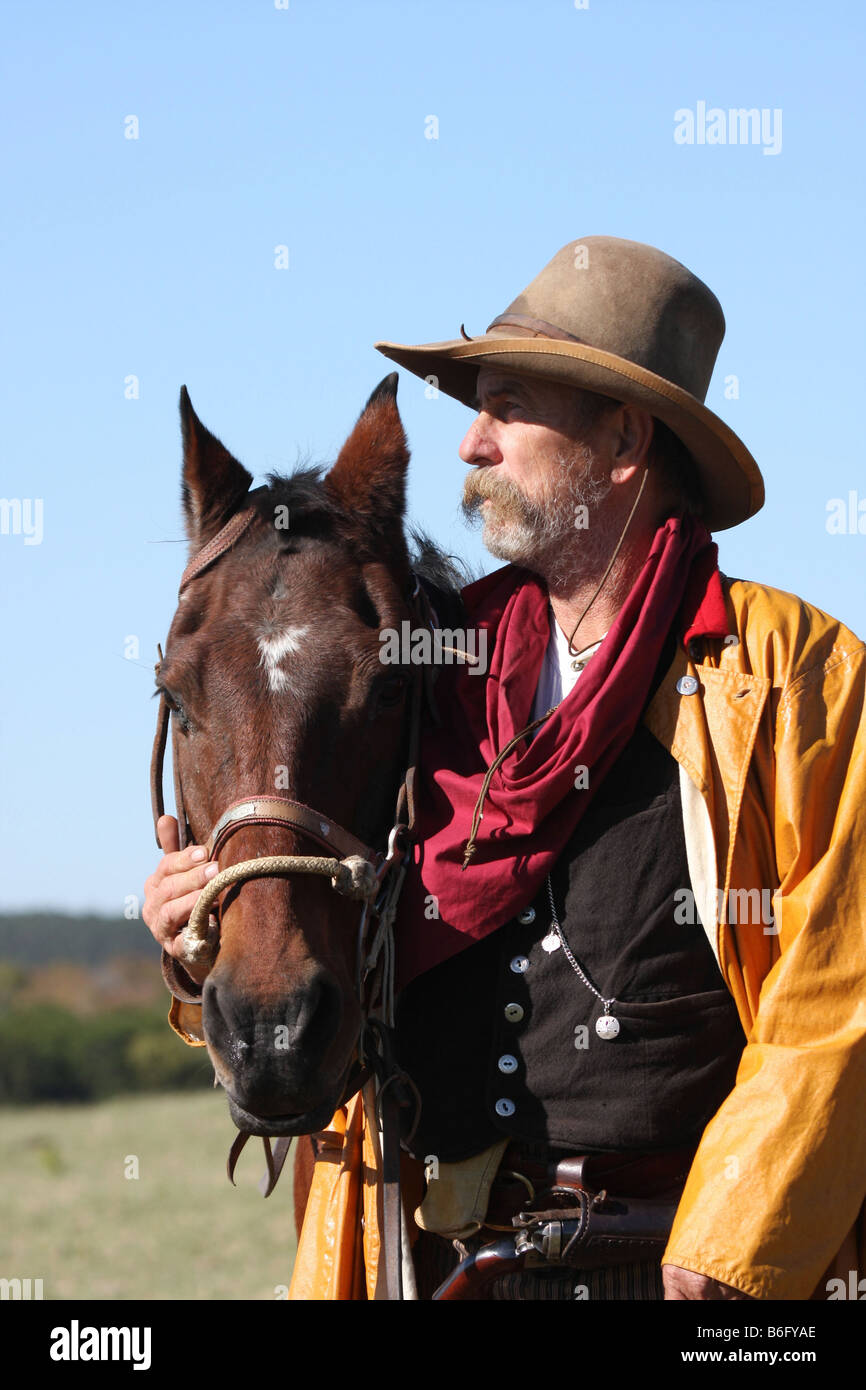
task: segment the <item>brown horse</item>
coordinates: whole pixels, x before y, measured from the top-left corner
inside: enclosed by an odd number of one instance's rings
[[[288,477],[269,475],[269,485],[249,493],[251,475],[198,420],[184,387],[180,402],[183,438],[182,500],[192,556],[199,556],[241,511],[255,513],[235,541],[184,586],[158,673],[158,686],[171,710],[176,762],[191,837],[202,844],[228,806],[243,798],[275,797],[301,803],[367,845],[385,849],[407,760],[408,714],[419,671],[383,663],[380,633],[418,615],[411,602],[419,584],[404,534],[405,484],[409,455],[396,403],[396,372],[377,386],[330,471],[305,468]],[[360,904],[336,893],[325,878],[292,874],[247,880],[225,890],[216,906],[220,944],[202,989],[202,1023],[210,1056],[239,1130],[264,1136],[306,1135],[324,1127],[346,1091],[363,1020],[355,976]],[[290,824],[240,824],[219,850],[220,870],[258,856],[322,854],[305,833]],[[421,557],[431,590],[448,602],[455,583],[446,561],[428,544]]]

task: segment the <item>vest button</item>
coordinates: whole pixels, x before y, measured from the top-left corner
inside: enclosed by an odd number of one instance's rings
[[[528,970],[530,962],[526,956],[519,955],[514,957],[510,962],[510,970],[516,974],[523,974]]]
[[[496,1101],[495,1106],[496,1114],[502,1117],[510,1117],[514,1115],[516,1108],[514,1102],[507,1098],[501,1098]]]
[[[506,1020],[513,1023],[520,1022],[524,1016],[524,1009],[519,1003],[510,1003],[505,1006],[504,1012]]]
[[[532,907],[528,907],[520,912],[517,916],[517,921],[522,925],[530,925],[535,921],[536,913]]]
[[[683,695],[691,695],[697,692],[699,686],[699,682],[695,677],[686,675],[678,679],[676,688],[679,693]]]
[[[516,1057],[510,1054],[505,1054],[498,1059],[498,1067],[501,1072],[505,1074],[511,1074],[517,1070],[518,1064]]]

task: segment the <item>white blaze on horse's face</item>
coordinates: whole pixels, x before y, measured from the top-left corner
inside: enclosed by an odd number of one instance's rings
[[[290,684],[288,674],[280,668],[280,663],[286,656],[294,654],[299,650],[303,639],[309,631],[308,626],[289,626],[275,637],[260,637],[257,642],[260,653],[260,664],[265,668],[270,689],[275,693],[284,692]]]

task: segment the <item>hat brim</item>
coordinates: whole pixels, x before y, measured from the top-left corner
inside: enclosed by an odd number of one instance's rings
[[[687,391],[625,358],[582,344],[548,338],[507,337],[490,334],[467,341],[462,339],[413,346],[382,341],[375,343],[376,350],[421,378],[434,377],[437,388],[474,409],[477,373],[482,364],[590,391],[645,408],[667,425],[685,444],[696,463],[705,502],[704,522],[711,531],[726,530],[752,517],[765,503],[764,484],[758,465],[737,435],[718,417]]]

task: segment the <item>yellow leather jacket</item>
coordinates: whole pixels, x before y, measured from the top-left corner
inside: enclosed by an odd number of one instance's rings
[[[793,596],[749,581],[726,581],[732,640],[710,643],[696,665],[680,651],[646,714],[646,723],[679,763],[690,874],[702,921],[714,923],[709,936],[748,1037],[732,1091],[704,1131],[682,1198],[663,1261],[703,1273],[760,1299],[826,1298],[825,1278],[866,1267],[863,1208],[866,1191],[866,968],[866,647],[843,625]],[[772,892],[773,911],[749,911],[747,891],[766,893]],[[681,675],[696,676],[700,688],[692,697],[677,694]]]
[[[701,653],[678,653],[645,714],[645,723],[678,762],[695,926],[706,930],[739,1012],[747,1040],[733,1089],[704,1131],[680,1204],[663,1261],[705,1274],[758,1299],[826,1298],[826,1279],[866,1272],[866,1120],[863,1101],[866,1094],[866,646],[843,625],[792,595],[748,581],[725,581],[731,636],[703,643]],[[340,1136],[364,1124],[358,1099],[331,1127],[336,1149],[316,1171],[292,1286],[292,1298],[364,1296],[358,1276],[360,1214],[363,1205],[368,1297],[375,1297],[378,1244],[374,1202],[346,1177],[361,1157],[357,1136],[340,1158]],[[341,1257],[355,1272],[339,1274]]]

